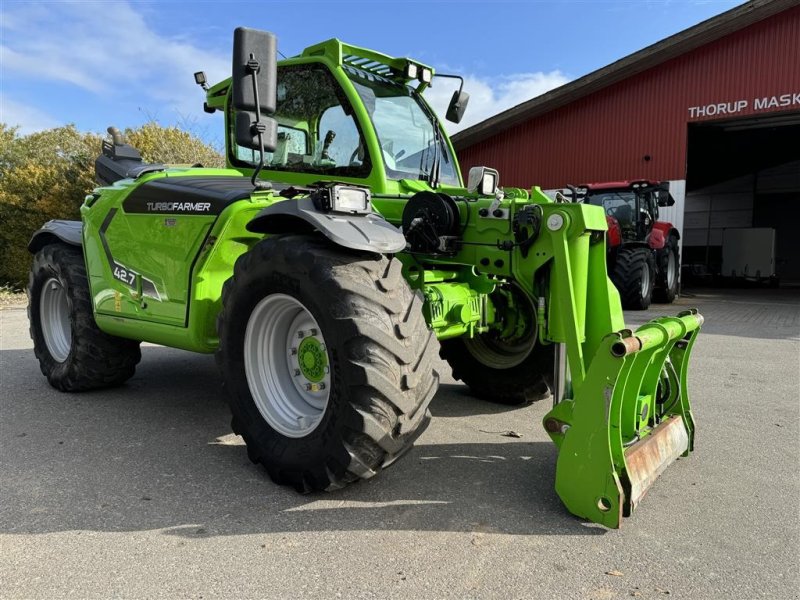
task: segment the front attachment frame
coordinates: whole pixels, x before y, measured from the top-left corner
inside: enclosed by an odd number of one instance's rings
[[[675,317],[659,318],[640,327],[635,333],[625,330],[610,335],[602,340],[580,386],[571,398],[558,403],[544,418],[545,429],[559,449],[556,473],[556,491],[571,513],[611,528],[619,528],[624,516],[629,516],[660,473],[679,456],[687,456],[693,449],[695,426],[688,395],[687,374],[691,351],[704,318],[693,309]]]

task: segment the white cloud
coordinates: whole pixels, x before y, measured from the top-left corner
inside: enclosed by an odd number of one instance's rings
[[[444,121],[448,133],[452,134],[566,83],[570,80],[558,70],[547,72],[535,72],[506,75],[491,79],[465,75],[464,89],[470,96],[467,109],[461,124],[456,124]],[[447,80],[440,78],[434,78],[434,86],[424,93],[427,100],[443,119],[453,93],[457,88],[458,84],[457,80]]]
[[[194,83],[192,73],[201,69],[206,71],[212,83],[230,75],[230,58],[221,52],[217,54],[189,43],[185,39],[158,34],[148,23],[148,6],[134,8],[125,2],[101,3],[75,2],[49,4],[46,12],[28,4],[11,5],[4,13],[3,34],[5,45],[0,48],[5,76],[65,82],[102,96],[107,103],[128,95],[133,90],[149,103],[141,107],[148,113],[164,116],[175,111],[182,115],[202,114],[202,94]]]
[[[37,109],[27,105],[10,100],[5,94],[0,94],[0,122],[4,123],[11,126],[19,126],[21,134],[26,134],[41,130],[59,126],[60,124],[55,118]]]
[[[157,16],[157,9],[148,4],[131,5],[125,2],[49,2],[45,8],[32,3],[7,4],[1,24],[4,45],[0,46],[0,58],[5,78],[66,83],[88,91],[87,103],[103,103],[111,107],[121,98],[135,97],[144,115],[172,122],[208,122],[202,110],[203,95],[191,76],[197,70],[205,70],[211,83],[230,76],[230,47],[214,52],[193,43],[184,36],[159,34],[152,25]],[[451,134],[567,82],[568,78],[559,71],[523,73],[486,78],[467,75],[464,88],[470,95],[469,107],[461,124],[444,123]],[[443,117],[457,81],[437,78],[425,95],[439,114]],[[13,113],[30,127],[35,127],[34,111],[15,103]]]

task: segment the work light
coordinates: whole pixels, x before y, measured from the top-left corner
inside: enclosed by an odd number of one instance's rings
[[[371,212],[371,200],[369,190],[366,188],[334,184],[320,188],[312,194],[312,198],[320,210],[351,214],[366,214]]]

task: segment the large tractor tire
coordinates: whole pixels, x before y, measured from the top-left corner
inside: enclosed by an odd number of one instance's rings
[[[620,294],[622,307],[629,310],[646,310],[651,303],[655,279],[655,260],[651,249],[644,247],[627,247],[619,249],[611,274],[611,279]]]
[[[664,247],[656,252],[656,256],[657,272],[655,288],[653,294],[654,301],[661,303],[672,303],[677,296],[680,267],[678,238],[674,235],[670,235]]]
[[[492,298],[499,315],[503,315],[503,326],[508,329],[505,337],[502,331],[493,330],[479,335],[474,338],[461,337],[443,341],[440,354],[451,366],[453,377],[464,382],[474,396],[492,402],[509,405],[524,405],[549,397],[553,379],[554,357],[554,345],[541,345],[538,340],[534,306],[518,288],[511,287],[499,291]]]
[[[472,339],[458,338],[442,341],[441,356],[451,366],[453,377],[465,383],[473,395],[483,400],[506,405],[526,405],[549,397],[553,381],[554,359],[554,345],[541,345],[533,339],[533,344],[508,345],[489,332]]]
[[[83,256],[80,249],[62,244],[52,244],[44,247],[34,257],[27,290],[29,299],[28,314],[35,355],[39,361],[41,370],[52,386],[62,391],[73,392],[120,385],[132,376],[141,357],[139,342],[109,335],[99,329],[94,321],[91,298]]]
[[[360,479],[370,478],[403,455],[426,427],[431,417],[427,407],[438,387],[439,376],[433,366],[440,345],[423,318],[421,295],[413,293],[401,273],[401,262],[378,254],[346,252],[313,235],[288,235],[265,239],[236,261],[233,277],[224,285],[218,328],[221,343],[217,355],[233,415],[231,428],[245,439],[250,460],[264,466],[274,482],[305,492],[336,489]]]

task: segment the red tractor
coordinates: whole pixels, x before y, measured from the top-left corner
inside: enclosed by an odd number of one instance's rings
[[[671,223],[658,220],[658,207],[672,206],[675,202],[669,192],[668,183],[644,180],[586,184],[570,188],[574,200],[603,207],[608,221],[608,271],[621,296],[623,308],[643,310],[648,308],[652,300],[658,302],[671,303],[677,295],[680,263],[679,258],[679,233]]]

